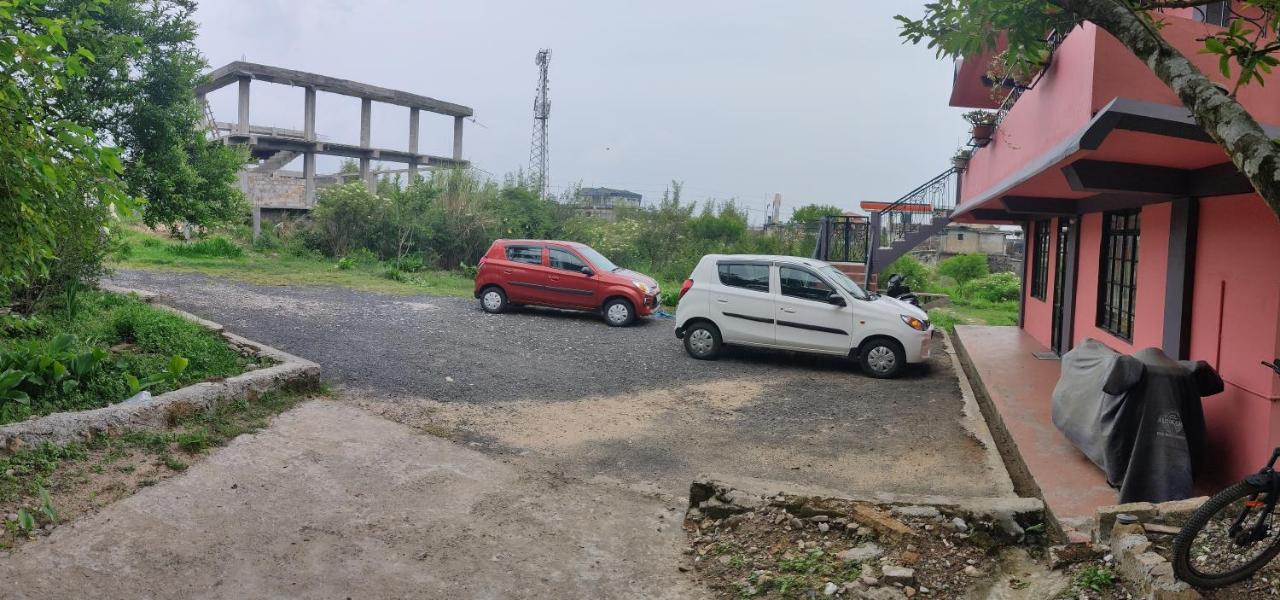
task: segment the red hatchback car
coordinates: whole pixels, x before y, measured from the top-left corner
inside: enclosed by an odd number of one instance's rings
[[[509,305],[537,305],[565,309],[599,311],[610,326],[621,327],[631,324],[637,316],[649,316],[658,306],[658,285],[653,278],[619,267],[589,246],[573,242],[541,240],[500,240],[495,242],[480,260],[477,270],[474,293],[487,313],[502,313]]]

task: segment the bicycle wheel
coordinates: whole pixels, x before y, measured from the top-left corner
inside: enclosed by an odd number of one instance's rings
[[[1173,565],[1177,577],[1194,586],[1205,588],[1221,587],[1245,579],[1264,566],[1280,551],[1280,524],[1276,523],[1274,514],[1265,512],[1267,496],[1263,488],[1242,481],[1215,495],[1196,511],[1175,538],[1173,546]],[[1260,523],[1262,528],[1255,535],[1250,535]]]

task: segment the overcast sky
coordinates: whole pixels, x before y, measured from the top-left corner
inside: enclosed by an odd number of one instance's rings
[[[622,1],[354,0],[200,0],[200,46],[213,68],[240,59],[396,88],[473,107],[476,121],[465,123],[464,157],[496,178],[527,165],[537,73],[533,57],[539,48],[551,48],[550,180],[554,192],[573,182],[633,190],[656,202],[672,179],[684,182],[686,200],[738,198],[758,222],[774,192],[784,194],[784,219],[795,206],[816,202],[852,208],[864,200],[892,200],[947,168],[950,155],[968,135],[958,111],[947,106],[952,66],[922,47],[901,45],[892,15],[922,11],[917,0],[886,2]],[[302,89],[261,83],[253,85],[253,124],[302,128]],[[316,129],[325,140],[359,142],[359,100],[320,93]],[[403,149],[407,143],[408,109],[374,104],[373,145]],[[451,145],[451,118],[423,113],[421,151],[448,156]],[[218,120],[235,120],[234,85],[209,96]],[[320,172],[336,171],[337,159],[320,160]]]

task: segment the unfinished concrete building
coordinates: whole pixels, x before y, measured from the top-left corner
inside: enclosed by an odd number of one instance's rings
[[[202,103],[210,92],[238,83],[238,114],[235,122],[218,122],[210,117],[215,135],[226,143],[246,145],[255,161],[242,172],[242,189],[252,204],[254,235],[258,234],[263,211],[309,210],[314,207],[316,187],[342,182],[346,176],[340,174],[316,176],[316,156],[327,155],[358,159],[360,176],[373,191],[377,174],[370,169],[373,161],[403,162],[407,168],[393,171],[407,173],[411,182],[420,169],[466,167],[469,163],[462,159],[463,121],[474,113],[470,107],[398,90],[279,67],[236,61],[214,70],[194,91]],[[251,123],[251,84],[256,81],[304,88],[303,130],[256,126]],[[316,131],[316,94],[324,92],[361,99],[359,145],[319,140]],[[376,148],[371,143],[372,102],[408,107],[408,147],[404,149]],[[423,111],[453,118],[452,156],[446,157],[419,153],[420,115]],[[281,170],[299,156],[304,159],[301,173]]]

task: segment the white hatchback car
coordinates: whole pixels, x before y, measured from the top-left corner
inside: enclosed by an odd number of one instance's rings
[[[695,359],[714,360],[723,344],[764,347],[856,357],[865,373],[881,379],[898,376],[907,364],[923,362],[929,358],[932,330],[926,313],[919,308],[886,296],[868,293],[838,269],[822,261],[788,256],[750,255],[705,255],[682,287],[676,315],[676,337],[684,340],[686,351]]]

